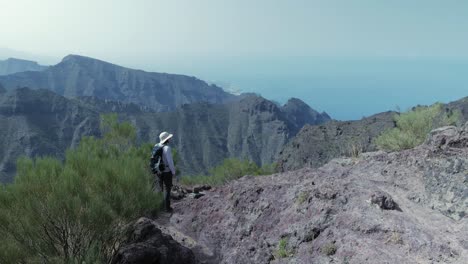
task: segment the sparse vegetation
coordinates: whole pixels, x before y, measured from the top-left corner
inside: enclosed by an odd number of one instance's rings
[[[217,166],[210,170],[208,175],[188,176],[182,177],[181,183],[187,185],[204,184],[208,184],[213,186],[220,185],[233,180],[237,179],[246,175],[253,175],[253,176],[274,174],[275,170],[275,165],[269,165],[260,167],[253,162],[246,160],[242,160],[231,158],[223,161],[221,165]]]
[[[300,205],[302,204],[309,199],[309,194],[310,193],[302,191],[304,192],[302,192],[297,196],[296,201],[297,204]]]
[[[375,140],[375,143],[379,149],[390,151],[395,151],[412,148],[423,143],[426,137],[431,130],[437,127],[456,124],[459,119],[460,114],[457,112],[448,111],[444,109],[442,104],[436,104],[426,107],[424,106],[416,107],[409,111],[395,116],[396,128],[386,131]]]
[[[347,144],[346,146],[343,154],[348,157],[357,158],[358,158],[361,153],[363,153],[365,148],[363,143],[357,140]]]
[[[329,256],[333,255],[335,254],[337,250],[337,246],[333,243],[332,244],[331,242],[326,244],[321,248],[321,252],[326,255]]]
[[[395,231],[393,231],[387,240],[386,243],[401,244],[403,244],[403,240],[402,239],[401,234]]]
[[[283,238],[279,241],[277,249],[275,253],[275,257],[279,259],[284,258],[286,258],[291,256],[294,254],[292,250],[288,250],[288,242],[287,238]]]
[[[350,156],[354,158],[355,158],[359,157],[360,154],[364,152],[364,148],[362,144],[360,143],[356,143],[352,145],[351,144],[350,151]]]
[[[102,128],[105,136],[101,139],[90,137],[84,138],[76,149],[68,150],[64,162],[48,157],[34,159],[22,158],[18,161],[18,170],[14,184],[0,187],[0,263],[107,263],[109,259],[124,237],[127,224],[138,217],[156,213],[161,202],[160,195],[152,191],[152,178],[147,169],[147,161],[150,146],[135,147],[136,130],[128,123],[118,123],[116,114],[103,117]]]

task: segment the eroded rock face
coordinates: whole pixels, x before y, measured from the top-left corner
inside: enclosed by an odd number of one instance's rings
[[[361,120],[353,121],[332,121],[318,125],[307,125],[302,128],[299,133],[286,144],[280,152],[277,160],[278,166],[281,171],[286,171],[295,170],[306,167],[318,168],[334,158],[344,156],[356,156],[363,152],[375,151],[376,147],[372,140],[384,131],[395,127],[394,116],[396,112],[384,112]]]
[[[0,92],[0,183],[12,183],[16,168],[16,160],[21,156],[35,157],[42,156],[53,156],[60,159],[64,158],[66,149],[76,147],[83,136],[100,136],[99,125],[99,114],[81,105],[77,102],[69,100],[46,90],[39,90],[33,91],[26,88],[19,88],[5,93]]]
[[[164,234],[157,227],[152,220],[145,218],[140,218],[134,225],[130,235],[124,246],[121,247],[112,261],[112,264],[163,264],[167,263],[176,264],[187,264],[196,263],[194,254],[191,250],[181,245],[175,241],[169,236]]]
[[[464,148],[468,147],[468,121],[463,127],[459,128],[452,126],[448,126],[439,128],[431,131],[426,141],[426,145],[432,148],[433,151],[444,150],[451,149]]]
[[[426,146],[430,149],[431,153],[426,160],[430,161],[424,170],[425,187],[427,191],[427,201],[430,207],[439,210],[445,215],[456,220],[460,220],[466,217],[468,205],[468,165],[464,155],[468,146],[468,121],[463,127],[459,128],[451,126],[440,128],[432,131],[426,141]]]
[[[336,159],[317,169],[304,169],[270,176],[258,177],[247,176],[209,192],[199,199],[186,199],[176,205],[175,213],[171,219],[171,225],[217,253],[217,263],[468,263],[468,219],[467,213],[468,187],[468,148],[464,147],[467,142],[462,136],[468,131],[466,127],[449,132],[445,129],[434,131],[426,144],[411,150],[392,153],[379,152],[365,153],[355,158]],[[444,148],[434,149],[433,141],[444,136],[447,142],[459,142],[454,145],[444,143]]]

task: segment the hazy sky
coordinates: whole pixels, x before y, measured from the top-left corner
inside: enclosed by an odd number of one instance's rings
[[[269,76],[277,77],[278,72],[288,73],[283,78],[293,78],[298,70],[304,75],[308,75],[305,60],[319,57],[395,57],[404,58],[413,57],[449,58],[468,59],[468,1],[462,0],[227,0],[0,0],[0,48],[7,48],[37,55],[42,55],[43,63],[53,63],[69,53],[91,56],[123,65],[151,70],[191,74],[210,80],[217,80],[236,85],[250,83],[246,75],[257,72],[260,76],[255,76],[258,86],[268,86]],[[305,87],[300,87],[302,92],[289,91],[292,96],[301,97]],[[261,91],[267,97],[276,98],[272,95],[268,96],[266,88]],[[254,88],[239,87],[245,90],[256,90]]]
[[[0,46],[43,55],[62,56],[68,53],[77,53],[116,59],[197,56],[301,56],[305,55],[336,56],[468,56],[468,1],[462,0],[262,0],[69,0],[0,0]]]

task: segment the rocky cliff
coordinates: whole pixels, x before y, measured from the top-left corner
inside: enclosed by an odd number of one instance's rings
[[[204,263],[402,263],[468,263],[468,123],[462,128],[446,127],[433,131],[425,144],[414,149],[394,153],[376,152],[365,153],[353,158],[335,159],[317,169],[308,168],[274,175],[257,177],[247,176],[211,191],[206,191],[204,196],[197,199],[187,198],[175,204],[175,212],[168,222],[162,221],[166,231],[196,252],[203,251],[198,257]]]
[[[173,142],[178,151],[180,159],[180,169],[187,174],[194,174],[204,172],[209,168],[219,164],[226,158],[233,157],[248,159],[253,161],[260,165],[269,164],[275,161],[281,149],[300,128],[305,125],[304,120],[313,124],[324,122],[330,118],[325,114],[315,115],[315,111],[308,107],[304,115],[307,119],[290,120],[291,114],[270,101],[256,95],[249,95],[240,100],[225,104],[208,104],[204,103],[185,105],[172,112],[164,113],[145,113],[138,115],[129,115],[128,117],[136,126],[141,139],[151,142],[158,141],[157,136],[163,131],[169,131],[175,135]],[[307,114],[314,113],[313,117]]]
[[[285,171],[297,169],[305,167],[319,167],[334,158],[342,156],[350,156],[357,155],[362,152],[375,151],[376,147],[373,143],[373,139],[386,130],[395,127],[396,123],[392,120],[396,112],[386,112],[356,121],[331,121],[317,126],[306,125],[301,130],[280,152],[278,160],[278,164],[281,171]]]
[[[194,77],[172,74],[148,72],[126,68],[96,59],[75,55],[69,55],[56,65],[50,67],[43,71],[37,72],[23,72],[5,76],[0,76],[0,81],[6,89],[13,89],[17,87],[28,87],[32,89],[48,89],[69,98],[75,98],[85,96],[95,97],[100,99],[118,101],[128,103],[134,103],[141,106],[148,107],[156,111],[168,111],[173,110],[178,106],[185,104],[197,102],[222,103],[236,98],[215,85],[209,85],[205,82]]]
[[[199,103],[181,106],[174,111],[157,113],[146,111],[138,105],[112,101],[106,101],[89,97],[74,99],[68,99],[47,90],[34,90],[22,88],[0,93],[0,169],[2,182],[11,182],[14,173],[16,160],[20,155],[33,156],[49,155],[63,158],[66,148],[75,146],[81,137],[87,135],[99,135],[99,117],[100,113],[117,112],[122,119],[131,121],[137,129],[139,142],[159,142],[158,135],[164,130],[175,134],[173,145],[178,151],[180,159],[178,166],[184,175],[202,173],[229,157],[246,158],[256,162],[260,165],[272,163],[284,145],[304,123],[290,120],[291,114],[266,99],[256,96],[246,96],[242,100],[224,104]],[[323,122],[328,116],[318,115],[316,119],[308,116],[306,120],[310,122]],[[310,108],[305,108],[306,113],[316,113]]]
[[[16,73],[20,72],[31,71],[41,71],[47,69],[47,66],[43,66],[38,64],[37,62],[19,59],[14,58],[10,58],[5,60],[0,60],[0,75],[7,75]]]
[[[84,135],[99,135],[99,114],[81,106],[80,104],[46,90],[39,90],[35,91],[25,88],[20,88],[0,94],[0,182],[11,182],[15,171],[16,159],[22,155],[33,157],[50,155],[63,158],[66,149],[75,146]]]

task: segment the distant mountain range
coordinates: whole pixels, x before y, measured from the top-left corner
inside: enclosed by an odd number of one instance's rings
[[[27,88],[20,88],[7,91],[0,87],[0,156],[0,181],[11,182],[15,169],[16,159],[21,156],[41,156],[48,155],[63,158],[67,148],[76,146],[81,137],[89,135],[99,136],[100,113],[117,112],[122,119],[130,121],[136,126],[140,142],[157,142],[159,133],[166,130],[174,134],[174,146],[178,151],[180,159],[178,166],[183,174],[195,174],[205,172],[209,168],[218,164],[227,157],[236,157],[252,160],[261,165],[274,162],[283,147],[302,127],[305,123],[314,124],[322,123],[330,119],[326,113],[317,113],[298,99],[291,99],[285,106],[279,107],[274,103],[255,95],[247,95],[225,104],[196,103],[184,105],[170,112],[156,112],[146,111],[135,104],[126,104],[121,102],[107,101],[89,97],[70,99],[44,89],[34,90]]]
[[[0,75],[7,75],[16,73],[20,72],[31,71],[42,71],[48,68],[45,66],[40,65],[36,62],[32,61],[13,58],[10,58],[5,60],[0,60]]]
[[[88,96],[100,99],[117,101],[136,104],[143,107],[148,107],[157,112],[173,110],[184,104],[200,102],[217,103],[224,103],[237,98],[216,85],[209,85],[205,82],[194,77],[172,74],[148,72],[126,68],[96,59],[74,55],[68,55],[61,62],[42,71],[30,72],[21,72],[14,74],[0,77],[0,81],[7,90],[14,89],[18,87],[27,87],[33,89],[47,89],[69,98]]]
[[[130,121],[137,129],[139,142],[157,142],[159,133],[167,130],[175,135],[173,143],[179,154],[180,160],[178,166],[183,174],[196,174],[205,172],[226,158],[233,157],[249,159],[260,165],[277,162],[280,169],[284,171],[307,167],[317,167],[338,156],[351,156],[356,152],[376,150],[372,140],[385,130],[395,126],[393,119],[394,112],[386,112],[356,121],[334,121],[325,113],[319,113],[299,99],[292,98],[283,106],[254,94],[231,95],[221,88],[189,76],[160,73],[151,73],[130,69],[87,57],[69,55],[58,64],[41,71],[25,71],[0,77],[0,182],[11,182],[14,174],[16,159],[23,155],[31,157],[49,155],[63,158],[66,149],[75,146],[83,136],[92,135],[99,136],[100,113],[117,112],[121,119]],[[466,98],[446,105],[447,108],[460,110],[463,120],[468,120],[468,101]]]

